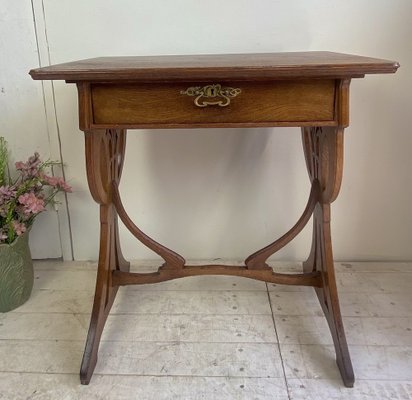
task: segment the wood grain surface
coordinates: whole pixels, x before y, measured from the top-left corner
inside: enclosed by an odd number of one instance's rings
[[[242,89],[237,97],[233,98],[228,106],[209,105],[205,107],[199,107],[195,105],[194,98],[180,93],[188,87],[197,86],[198,82],[190,82],[159,84],[92,84],[91,89],[94,120],[93,125],[105,125],[112,124],[138,127],[147,124],[176,124],[247,123],[276,122],[333,121],[334,113],[335,80],[313,80],[308,81],[230,82],[228,86]]]
[[[51,79],[73,81],[116,81],[121,80],[144,81],[229,79],[273,79],[319,77],[341,78],[346,77],[361,77],[366,74],[383,73],[394,73],[399,66],[398,62],[361,56],[321,51],[316,52],[269,53],[253,54],[190,55],[156,56],[102,57],[65,63],[31,70],[30,74],[32,78],[40,80]]]

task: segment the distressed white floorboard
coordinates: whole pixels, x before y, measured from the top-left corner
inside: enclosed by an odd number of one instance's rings
[[[350,351],[353,365],[356,377],[361,380],[378,380],[382,379],[391,380],[412,380],[412,347],[398,346],[386,347],[388,346],[350,346]],[[310,345],[281,345],[281,351],[287,378],[314,379],[339,379],[340,375],[335,360],[335,352],[333,346]]]
[[[115,375],[194,376],[271,377],[284,377],[277,344],[249,343],[148,342],[101,342],[96,373],[100,374]],[[71,373],[78,373],[84,347],[84,341],[64,341],[46,340],[40,341],[18,340],[0,340],[0,371],[14,372]],[[8,356],[13,353],[13,357]]]
[[[344,322],[349,334],[349,342],[355,344],[363,344],[387,346],[391,346],[395,345],[400,346],[412,346],[412,318],[408,317],[406,318],[400,317],[389,318],[391,317],[373,318],[364,317],[362,318],[345,318]],[[356,326],[358,330],[356,332],[354,327]]]
[[[412,278],[411,273],[405,272],[392,272],[390,273],[381,271],[379,272],[341,272],[336,275],[339,293],[359,293],[368,294],[373,293],[380,294],[401,293],[410,292],[410,286]],[[311,287],[282,285],[276,284],[268,284],[269,291],[274,292],[302,292],[300,291],[311,293],[315,290]]]
[[[257,315],[262,314],[271,315],[271,309],[266,292],[258,291],[185,291],[158,291],[150,292],[128,291],[120,290],[113,306],[113,313],[145,313],[168,314],[238,314]]]
[[[397,345],[408,346],[412,345],[412,318],[386,317],[344,317],[343,320],[348,343],[356,345]],[[285,316],[275,316],[277,331],[280,343],[291,344],[333,344],[332,340],[325,317],[313,316]]]
[[[275,315],[275,320],[279,343],[288,344],[320,344],[325,345],[333,343],[325,317],[305,316],[286,316],[288,315],[279,316]]]
[[[412,399],[412,290],[412,263],[336,263],[337,279],[345,328],[357,380],[354,389],[344,388],[335,361],[335,355],[330,332],[313,288],[268,284],[270,302],[265,283],[242,278],[217,276],[193,277],[156,284],[121,288],[108,318],[102,338],[96,372],[89,387],[79,386],[78,373],[88,328],[96,278],[96,262],[35,262],[35,288],[31,298],[25,305],[12,312],[0,315],[0,399],[173,399],[304,399],[361,400]],[[132,271],[143,272],[155,270],[161,263],[154,260],[132,264]],[[269,263],[279,272],[301,272],[301,263]],[[216,260],[223,264],[241,264]],[[199,261],[192,264],[203,264],[207,262]]]
[[[24,340],[46,340],[50,339],[61,340],[85,340],[87,332],[89,317],[85,314],[48,314],[46,308],[43,313],[21,313],[13,312],[5,314],[0,314],[0,339],[5,340],[21,339]]]
[[[34,260],[34,267],[35,271],[63,271],[68,269],[72,271],[76,270],[77,271],[85,270],[96,271],[97,265],[97,261],[64,261],[58,260],[49,259],[45,260]]]
[[[304,292],[311,293],[314,291],[313,287],[307,286],[286,285],[282,285],[278,284],[268,283],[268,291],[271,292]]]
[[[94,293],[96,277],[97,275],[96,268],[90,269],[77,269],[66,266],[62,267],[61,270],[47,270],[39,269],[36,264],[34,278],[34,290],[68,290],[87,291]]]
[[[363,316],[370,317],[412,317],[412,308],[410,305],[412,302],[412,291],[400,293],[353,293],[344,291],[339,293],[340,302],[342,315],[349,317]],[[281,291],[271,291],[270,294],[272,304],[272,308],[275,315],[303,315],[322,316],[323,312],[320,306],[316,295],[314,291],[301,291],[297,292]],[[412,273],[410,278],[412,284]]]
[[[270,292],[270,298],[274,315],[304,315],[323,316],[323,312],[320,306],[319,302],[315,293],[313,290],[309,292],[305,291],[295,292],[282,291]]]
[[[175,315],[144,315],[109,315],[102,338],[106,340],[135,341],[188,341],[211,342],[231,342],[276,343],[277,339],[273,326],[272,316],[266,315]]]
[[[127,315],[113,314],[109,316],[102,336],[103,340],[124,341],[188,341],[211,342],[236,342],[273,343],[277,341],[271,315],[258,315],[254,316],[244,315],[162,315],[155,314]],[[44,340],[48,339],[67,340],[85,340],[89,323],[89,316],[85,314],[10,313],[5,315],[0,315],[0,339],[7,339]]]
[[[86,314],[90,314],[92,309],[93,300],[94,294],[91,290],[87,291],[83,290],[64,290],[44,289],[38,290],[34,289],[30,298],[25,304],[15,310],[15,313],[63,313]]]
[[[288,386],[290,395],[290,399],[295,400],[412,400],[412,382],[399,380],[358,380],[355,384],[354,388],[345,388],[342,384],[340,379],[336,380],[330,379],[288,379]]]
[[[154,343],[124,342],[103,342],[101,349],[99,366],[97,372],[103,374],[165,375],[170,376],[217,376],[279,378],[284,376],[277,344],[249,343],[191,343],[179,342]]]
[[[112,308],[111,314],[123,313],[142,314],[248,314],[262,314],[271,315],[271,311],[267,293],[262,291],[140,291],[131,291],[121,287]],[[68,290],[34,290],[30,299],[22,306],[16,309],[16,313],[42,312],[46,310],[51,313],[85,313],[90,314],[92,308],[94,293],[90,291]]]
[[[287,400],[288,398],[283,378],[255,378],[207,377],[172,377],[138,376],[94,375],[89,386],[83,386],[79,384],[78,375],[58,374],[0,373],[0,399],[67,400],[201,400],[252,400]]]
[[[412,262],[380,262],[373,261],[369,262],[335,262],[335,268],[338,273],[343,272],[370,272],[377,273],[381,272],[386,273],[400,273],[398,272],[412,273]]]
[[[412,317],[412,309],[411,305],[412,301],[412,291],[401,293],[352,293],[342,292],[339,297],[340,299],[342,315],[345,316],[363,316],[386,317]],[[409,280],[412,284],[412,273]]]
[[[84,347],[84,341],[60,340],[0,340],[0,371],[4,372],[57,373],[78,373]],[[13,354],[12,358],[9,354]]]
[[[390,273],[380,272],[373,273],[369,272],[352,272],[348,273],[339,273],[337,277],[337,281],[340,292],[381,293],[403,293],[410,292],[410,285],[412,280],[411,273],[403,272]]]

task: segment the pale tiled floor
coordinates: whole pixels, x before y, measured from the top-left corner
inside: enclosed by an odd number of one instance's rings
[[[334,350],[329,332],[313,289],[275,285],[234,277],[194,277],[153,285],[121,288],[104,330],[95,374],[89,386],[80,386],[78,375],[91,309],[95,278],[95,265],[85,263],[37,262],[35,268],[35,289],[29,302],[13,312],[0,315],[0,399],[51,399],[55,400],[82,399],[164,400],[177,399],[232,399],[359,400],[412,399],[412,263],[336,263],[339,290],[346,331],[357,381],[353,390],[344,388],[334,361]],[[298,270],[298,265],[275,264],[277,271]],[[135,269],[148,270],[147,264]]]

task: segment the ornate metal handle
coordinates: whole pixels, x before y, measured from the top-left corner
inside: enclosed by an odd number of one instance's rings
[[[194,104],[199,107],[205,107],[209,105],[217,105],[221,107],[225,107],[230,104],[231,98],[235,97],[241,93],[241,89],[238,88],[224,87],[220,84],[213,84],[202,87],[198,86],[194,87],[190,87],[185,90],[183,90],[179,93],[191,96],[196,96]]]

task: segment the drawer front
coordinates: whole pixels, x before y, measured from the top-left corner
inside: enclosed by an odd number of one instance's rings
[[[92,84],[91,95],[94,125],[121,125],[132,127],[162,125],[169,126],[204,126],[232,124],[269,125],[288,125],[314,121],[334,121],[335,80],[330,80],[296,81],[244,82],[205,83],[201,84],[195,82],[139,84]]]

